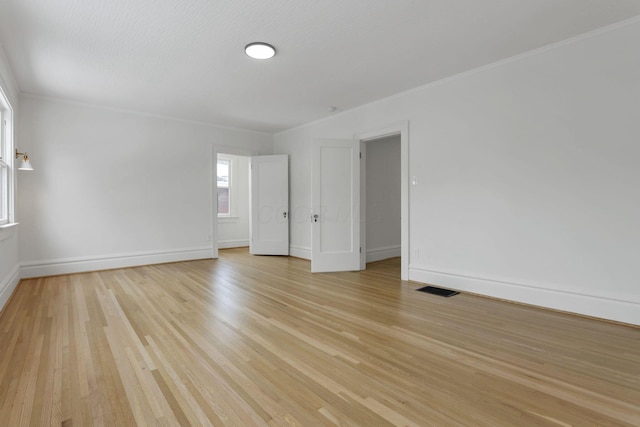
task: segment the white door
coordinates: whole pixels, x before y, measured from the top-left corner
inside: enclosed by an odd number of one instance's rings
[[[251,157],[251,190],[250,253],[257,255],[289,255],[289,249],[288,169],[288,155],[271,155],[269,156],[257,156]]]
[[[360,269],[360,171],[359,140],[338,140],[318,139],[313,141],[312,154],[312,252],[311,272],[351,271]]]

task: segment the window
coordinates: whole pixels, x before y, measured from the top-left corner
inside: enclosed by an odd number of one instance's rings
[[[11,116],[8,101],[0,89],[0,225],[4,225],[10,222],[11,217],[12,193],[12,167],[13,163],[11,131]]]
[[[227,159],[218,158],[217,163],[217,190],[218,212],[218,216],[230,216],[231,212],[231,205],[230,201],[231,195],[231,160]]]

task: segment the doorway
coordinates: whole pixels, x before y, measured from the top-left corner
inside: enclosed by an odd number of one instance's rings
[[[364,141],[361,145],[362,160],[361,165],[361,206],[364,222],[361,226],[361,241],[362,245],[361,268],[366,270],[366,264],[401,257],[401,245],[402,241],[401,228],[401,204],[402,200],[401,189],[401,134],[394,134],[385,137]]]
[[[263,255],[288,255],[289,246],[288,237],[288,155],[262,155],[233,147],[214,147],[212,159],[212,230],[208,240],[212,240],[212,258],[218,258],[220,249],[248,247],[252,254]]]
[[[366,187],[364,183],[361,153],[367,142],[395,135],[400,136],[400,207],[401,225],[400,262],[401,280],[409,280],[409,151],[408,121],[403,121],[359,136],[352,139],[336,139],[314,138],[311,145],[311,272],[330,272],[362,270],[366,269],[366,240],[366,229]]]
[[[387,138],[400,141],[400,153],[399,176],[397,172],[392,172],[394,179],[397,175],[400,182],[400,262],[401,280],[409,280],[409,168],[409,121],[402,121],[376,130],[359,135],[360,147],[363,158],[360,174],[360,207],[360,231],[362,252],[360,258],[360,269],[365,271],[367,260],[367,232],[366,228],[367,220],[367,206],[366,197],[368,185],[366,176],[367,170],[367,165],[366,161],[368,144],[383,141]],[[369,260],[397,254],[396,244],[379,246],[379,251],[374,251],[376,245],[374,241],[369,247],[374,254],[370,254]],[[378,167],[385,169],[384,163]],[[368,189],[375,192],[375,187]],[[392,150],[398,148],[395,146]]]
[[[244,231],[243,219],[237,218],[237,211],[245,212],[244,203],[234,204],[244,200],[248,201],[249,195],[248,188],[246,199],[242,196],[234,195],[234,188],[238,183],[242,189],[244,180],[249,186],[249,172],[243,173],[238,176],[233,176],[242,170],[243,164],[230,166],[231,177],[227,179],[231,185],[229,199],[230,205],[228,214],[218,215],[218,201],[226,202],[220,199],[225,195],[218,195],[219,187],[224,187],[225,178],[218,179],[218,159],[238,158],[242,162],[247,161],[247,168],[250,168],[250,160],[252,156],[259,155],[259,153],[246,149],[223,145],[217,146],[213,145],[212,149],[211,166],[211,202],[212,206],[210,239],[212,243],[212,258],[217,259],[219,255],[219,248],[227,248],[249,245],[250,233]],[[245,216],[250,214],[250,208],[246,207],[246,213],[240,214]],[[240,189],[241,195],[244,190]],[[227,212],[226,208],[221,211]]]
[[[216,182],[217,212],[217,239],[219,249],[249,247],[250,229],[250,195],[249,176],[250,160],[249,156],[221,153],[217,153]]]

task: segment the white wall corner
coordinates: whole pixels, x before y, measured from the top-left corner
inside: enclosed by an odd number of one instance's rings
[[[291,245],[289,250],[290,256],[292,256],[298,258],[309,260],[311,260],[311,248]]]
[[[635,325],[640,325],[640,303],[632,301],[625,301],[584,294],[542,288],[516,283],[510,283],[477,277],[473,277],[449,272],[435,271],[423,268],[411,267],[409,277],[411,281],[434,285],[461,291],[466,291],[478,294],[522,303],[535,306],[568,312]]]
[[[14,291],[20,280],[20,266],[16,265],[12,271],[0,282],[0,312],[1,312]]]
[[[250,242],[248,241],[250,240],[225,240],[223,241],[219,241],[218,244],[218,248],[221,249],[235,248],[242,247],[248,247]]]
[[[103,256],[61,259],[22,263],[21,278],[28,278],[104,270],[138,266],[213,258],[211,247],[200,247],[163,251],[141,252]]]
[[[366,263],[380,261],[391,258],[400,257],[401,255],[401,245],[395,245],[393,246],[384,247],[372,249],[367,250],[366,257]]]

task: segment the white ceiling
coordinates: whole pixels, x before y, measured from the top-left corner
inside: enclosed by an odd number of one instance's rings
[[[638,15],[640,15],[640,0],[133,0],[0,0],[0,39],[23,92],[98,104],[112,107],[273,133],[330,115],[328,106],[344,110]],[[277,46],[278,54],[272,61],[259,62],[244,56],[243,45],[255,41],[265,41]]]

